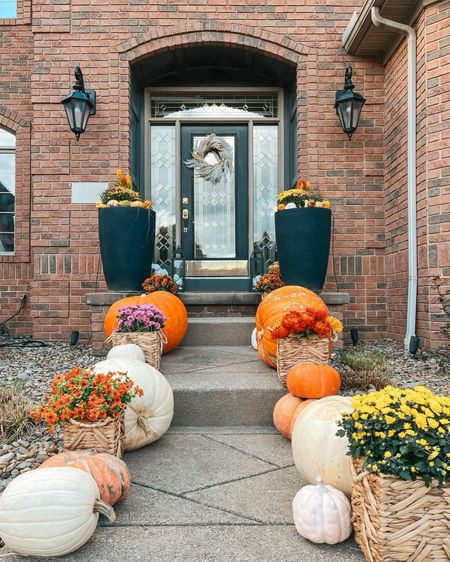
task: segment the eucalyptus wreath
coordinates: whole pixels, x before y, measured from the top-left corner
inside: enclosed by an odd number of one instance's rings
[[[192,153],[192,158],[186,161],[185,165],[196,170],[200,177],[217,184],[226,174],[233,172],[233,152],[231,146],[224,140],[212,133],[196,144]],[[206,161],[207,155],[213,153],[217,159],[216,163],[210,163]]]

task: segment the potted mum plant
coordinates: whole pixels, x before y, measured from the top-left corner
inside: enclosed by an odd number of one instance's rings
[[[146,363],[158,369],[160,368],[161,351],[162,345],[166,340],[162,330],[164,326],[166,319],[161,310],[152,304],[143,304],[120,307],[117,314],[117,327],[108,339],[112,342],[113,346],[117,345],[130,343],[138,345],[143,351]]]
[[[105,279],[109,290],[125,292],[134,292],[139,291],[148,271],[151,267],[153,259],[155,235],[155,212],[151,209],[152,201],[142,201],[140,195],[133,188],[129,174],[123,175],[120,168],[116,173],[116,182],[102,193],[100,201],[97,205],[99,216],[99,233],[100,251]]]
[[[271,332],[271,337],[277,340],[277,372],[280,382],[286,387],[287,373],[297,364],[303,362],[310,362],[318,364],[326,364],[331,354],[331,342],[336,340],[338,333],[342,331],[342,323],[336,318],[328,314],[325,310],[307,306],[304,311],[291,310],[284,314],[279,324],[274,326]]]
[[[115,373],[95,374],[92,369],[83,369],[75,366],[69,373],[56,375],[51,383],[49,395],[45,396],[42,403],[30,416],[37,422],[43,419],[48,425],[51,433],[58,425],[62,425],[64,446],[65,450],[90,449],[95,449],[99,452],[106,452],[120,457],[123,449],[124,431],[124,409],[134,396],[143,394],[142,390],[124,373]]]
[[[157,274],[153,272],[150,277],[146,278],[142,284],[144,291],[149,294],[158,291],[166,291],[171,293],[176,294],[179,288],[179,286],[171,276],[167,274]]]
[[[327,269],[331,235],[331,217],[330,202],[325,200],[317,193],[310,192],[310,180],[299,179],[295,188],[280,193],[277,197],[277,210],[275,214],[275,225],[278,261],[280,265],[281,277],[286,284],[303,286],[314,291],[321,291],[325,280]]]
[[[434,395],[428,388],[419,386],[411,389],[394,388],[389,386],[379,391],[363,395],[357,395],[352,398],[353,412],[343,415],[337,435],[348,439],[353,477],[352,496],[353,520],[356,541],[368,561],[375,562],[394,560],[400,562],[417,560],[438,561],[450,559],[450,546],[448,522],[450,498],[450,397]]]
[[[261,293],[261,297],[262,299],[269,293],[285,285],[284,281],[280,277],[280,270],[278,262],[275,262],[268,267],[268,272],[259,276],[255,287],[257,291]]]

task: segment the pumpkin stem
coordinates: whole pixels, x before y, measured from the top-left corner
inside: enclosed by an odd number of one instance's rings
[[[321,491],[327,491],[327,489],[322,482],[322,479],[320,475],[319,474],[316,478],[317,486]]]
[[[110,523],[114,523],[116,518],[116,516],[113,508],[105,502],[103,500],[97,499],[94,505],[94,513],[99,513],[107,518]]]
[[[3,548],[5,545],[4,541],[1,539],[1,536],[0,539],[0,548]]]

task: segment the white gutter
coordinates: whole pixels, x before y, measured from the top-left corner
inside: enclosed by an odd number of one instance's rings
[[[380,17],[379,7],[371,7],[372,22],[377,26],[384,26],[406,35],[408,39],[408,96],[407,155],[407,175],[408,215],[408,283],[406,332],[404,342],[405,350],[408,350],[411,336],[415,336],[417,300],[417,240],[416,165],[416,84],[417,80],[416,59],[416,34],[413,27]]]

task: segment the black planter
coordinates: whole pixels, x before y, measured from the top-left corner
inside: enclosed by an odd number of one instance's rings
[[[331,233],[331,209],[319,208],[295,208],[275,212],[275,221],[277,252],[280,269],[281,278],[288,285],[300,285],[316,292],[321,291],[326,277],[329,253]]]
[[[150,275],[154,252],[155,230],[155,212],[147,209],[130,207],[110,207],[99,209],[99,231],[100,251],[105,279],[109,290],[114,291],[141,291],[144,279]]]

